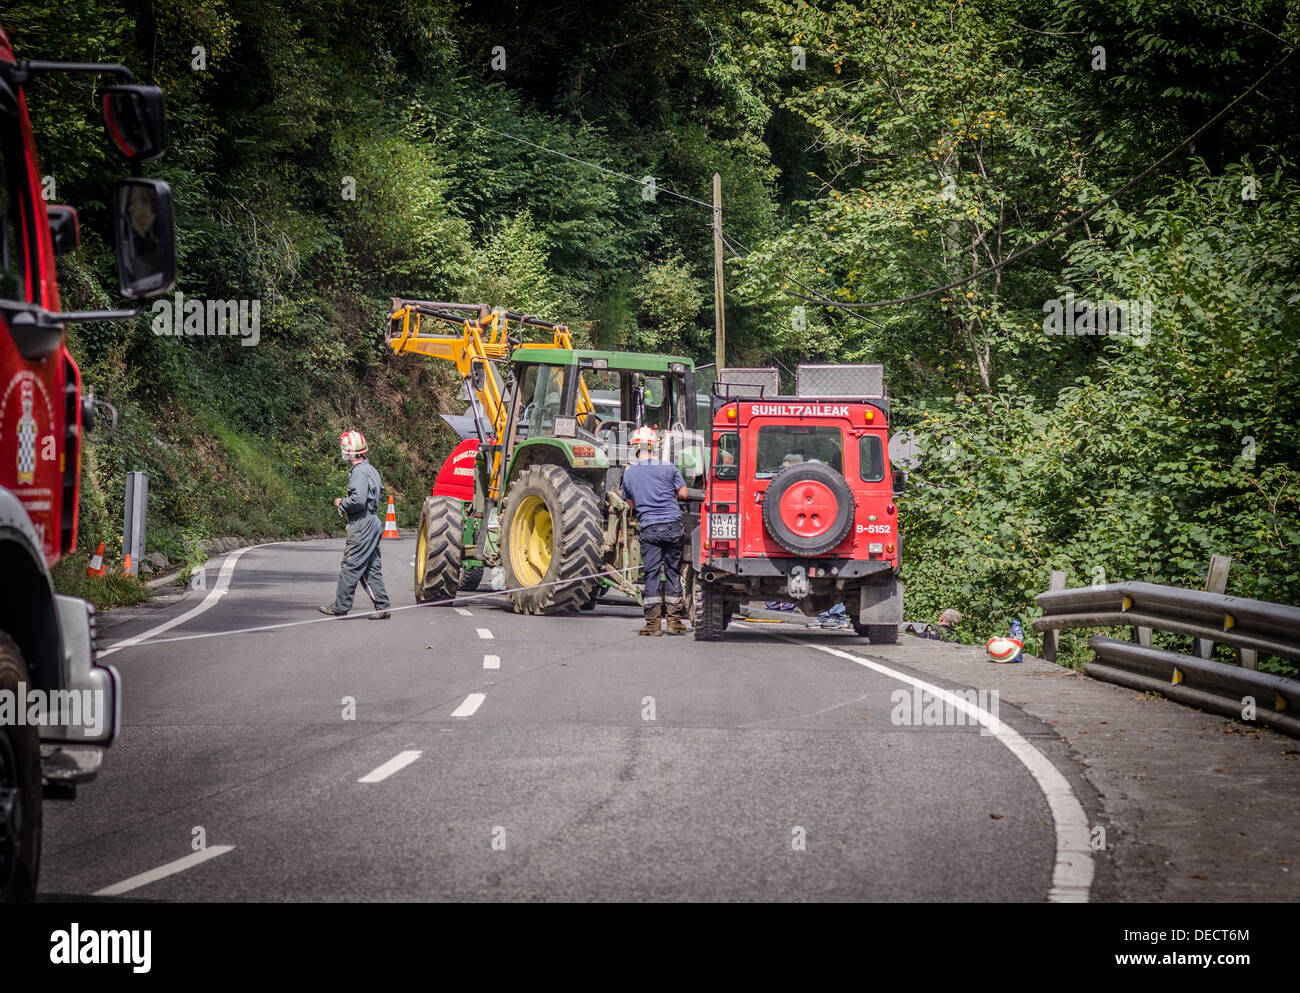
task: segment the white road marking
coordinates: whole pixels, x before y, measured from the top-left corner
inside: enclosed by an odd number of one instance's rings
[[[117,896],[139,888],[161,879],[186,870],[234,849],[234,845],[215,845],[140,874],[131,877],[95,892],[93,896]]]
[[[782,635],[808,647],[851,661],[886,676],[919,688],[975,719],[1005,746],[1026,768],[1036,781],[1046,800],[1053,818],[1056,838],[1056,853],[1052,884],[1047,896],[1048,901],[1064,903],[1087,902],[1094,874],[1090,829],[1085,811],[1065,777],[1040,751],[1017,732],[992,714],[941,688],[876,662],[840,650]]]
[[[125,639],[99,651],[98,657],[105,657],[124,648],[140,644],[209,610],[227,593],[233,574],[236,561],[253,546],[246,546],[229,554],[223,564],[213,588],[199,604],[174,618],[133,637]]]
[[[494,636],[490,630],[486,628],[478,628],[477,633],[479,638],[485,640],[493,640]]]
[[[452,713],[451,717],[468,717],[473,715],[485,700],[485,694],[481,693],[470,693],[458,708]]]
[[[467,609],[462,607],[453,607],[455,612],[462,616],[472,616],[471,612]]]
[[[374,783],[379,782],[391,776],[413,762],[421,756],[422,752],[418,750],[414,751],[404,751],[359,779],[358,783]]]
[[[485,654],[483,660],[483,668],[488,669],[495,670],[500,668],[500,657],[496,655]]]

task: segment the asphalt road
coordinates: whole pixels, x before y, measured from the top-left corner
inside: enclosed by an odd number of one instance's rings
[[[900,679],[852,661],[860,657],[949,687],[898,662],[910,647],[871,646],[850,634],[735,621],[723,643],[636,636],[637,608],[602,604],[594,613],[557,617],[517,616],[499,596],[460,600],[461,606],[399,608],[388,621],[323,618],[314,609],[331,598],[343,542],[334,540],[255,547],[209,563],[206,588],[119,622],[101,637],[107,645],[147,631],[206,602],[210,608],[155,636],[166,640],[299,621],[297,627],[125,647],[110,656],[124,680],[124,726],[100,776],[73,804],[47,802],[42,899],[86,898],[109,888],[114,898],[183,901],[550,900],[721,900],[1044,901],[1053,885],[1061,811],[1050,808],[1045,787],[1005,740],[970,726],[897,726],[890,720]],[[1067,787],[1066,806],[1095,804],[1054,731],[1005,705],[999,718]],[[411,606],[412,538],[384,542],[384,570],[395,607]],[[212,594],[224,560],[230,589]],[[163,866],[170,874],[124,882]],[[207,850],[194,854],[199,829]]]

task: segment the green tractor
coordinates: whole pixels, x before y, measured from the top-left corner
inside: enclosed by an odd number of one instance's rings
[[[459,591],[475,587],[484,570],[500,565],[509,599],[517,612],[543,614],[593,608],[603,592],[613,589],[639,600],[640,557],[629,509],[621,494],[622,473],[635,454],[629,440],[634,429],[647,424],[660,430],[663,457],[673,460],[696,493],[706,471],[707,450],[696,428],[699,411],[693,363],[685,357],[574,349],[566,327],[496,308],[394,299],[386,340],[395,353],[412,352],[455,362],[467,388],[471,408],[463,417],[444,417],[463,438],[449,456],[422,511],[415,560],[416,601],[450,602]],[[459,334],[431,334],[420,331],[426,319],[458,324]],[[523,342],[518,334],[526,326],[550,331],[548,342]],[[688,534],[698,521],[699,503],[694,499],[686,508]]]

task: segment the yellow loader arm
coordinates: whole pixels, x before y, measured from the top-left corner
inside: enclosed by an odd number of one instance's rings
[[[510,358],[514,351],[540,348],[573,350],[572,340],[566,325],[548,323],[530,315],[517,314],[501,308],[491,309],[483,304],[465,304],[393,298],[385,338],[395,354],[412,353],[452,362],[492,427],[493,436],[499,444],[503,442],[508,420],[508,402],[496,363]],[[526,326],[549,330],[552,334],[551,340],[524,342],[510,336],[511,321],[519,328]],[[580,416],[595,410],[585,383],[580,378],[576,412]],[[500,454],[492,470],[492,496],[496,498],[500,467]],[[459,332],[439,333],[442,323],[459,327]],[[482,366],[481,382],[475,383],[475,364]]]

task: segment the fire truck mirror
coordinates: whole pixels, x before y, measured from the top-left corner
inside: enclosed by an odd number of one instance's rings
[[[904,494],[906,488],[907,472],[903,469],[894,469],[892,476],[892,487],[894,496],[900,496]]]
[[[165,134],[163,95],[159,87],[140,83],[109,87],[103,94],[103,112],[106,130],[112,142],[112,148],[119,157],[130,163],[149,161],[160,156],[164,152]]]
[[[47,205],[47,211],[51,234],[53,249],[56,255],[75,251],[79,245],[79,227],[77,211],[72,207],[61,205]]]
[[[135,177],[120,184],[116,192],[116,239],[120,293],[131,300],[158,295],[171,289],[175,280],[175,243],[172,204],[170,189],[165,182]]]

